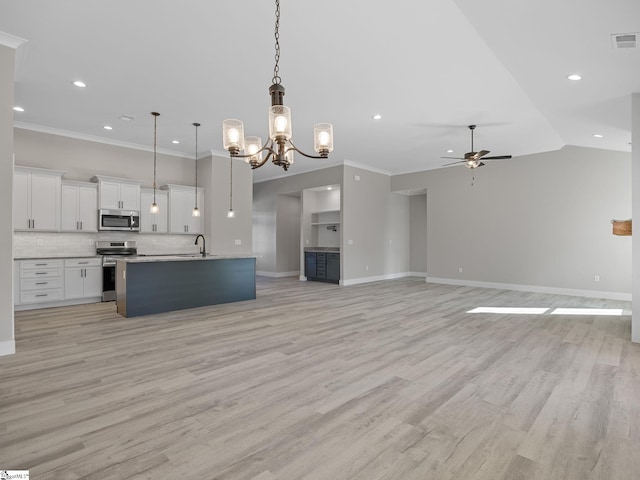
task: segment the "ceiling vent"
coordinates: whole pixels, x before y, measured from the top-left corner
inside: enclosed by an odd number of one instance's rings
[[[638,33],[625,33],[623,34],[615,34],[611,35],[613,48],[616,49],[621,49],[636,48],[637,43]]]
[[[128,122],[134,120],[135,118],[134,116],[125,114],[122,114],[119,118],[120,120]]]

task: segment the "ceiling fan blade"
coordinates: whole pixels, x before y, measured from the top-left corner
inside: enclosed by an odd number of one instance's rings
[[[478,159],[491,152],[486,150],[481,150],[476,154],[476,158]]]
[[[485,164],[485,163],[481,161],[477,164],[476,168],[479,167],[484,166]]]
[[[475,152],[471,151],[473,152],[468,152],[464,154],[464,159],[466,159],[466,160],[475,158],[475,157],[477,154],[477,152]]]
[[[455,157],[443,156],[445,157],[441,157],[439,158],[446,159],[450,159],[461,160],[461,161],[466,159],[459,157]]]
[[[444,166],[448,166],[455,165],[463,163],[467,163],[466,162],[465,160],[461,160],[459,161],[458,161],[450,163],[443,165]]]
[[[483,160],[497,160],[510,159],[513,157],[510,155],[504,155],[502,156],[496,156],[488,157],[484,157]]]

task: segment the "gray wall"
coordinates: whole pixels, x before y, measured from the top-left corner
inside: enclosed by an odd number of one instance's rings
[[[17,128],[14,132],[15,144],[15,165],[62,170],[66,172],[63,178],[70,180],[88,181],[95,175],[104,175],[143,181],[143,187],[153,188],[153,153],[151,152],[57,135]],[[194,159],[174,156],[157,153],[157,185],[169,184],[194,185],[195,177]]]
[[[368,279],[375,280],[380,278],[403,274],[409,271],[409,197],[391,193],[389,176],[345,165],[342,193],[343,244],[342,249],[342,281],[347,284],[362,281]]]
[[[13,119],[14,93],[15,49],[0,44],[0,204],[4,205],[0,212],[0,356],[15,353],[14,332],[13,289],[13,263],[12,259],[13,239],[12,205],[13,201]]]
[[[426,194],[410,196],[410,271],[415,274],[422,274],[426,275],[427,271],[427,198]]]
[[[633,212],[640,212],[640,146],[640,105],[640,92],[633,94],[631,99],[632,109],[632,172],[633,178],[632,182],[633,186]],[[633,273],[632,290],[636,300],[633,304],[632,319],[632,340],[635,342],[640,342],[640,253],[633,256]],[[633,247],[636,252],[640,252],[640,228],[638,228],[638,222],[636,222],[636,232],[632,237]]]
[[[205,167],[206,183],[202,186],[206,187],[207,219],[207,232],[208,250],[215,253],[224,254],[238,253],[245,254],[252,254],[252,198],[253,194],[252,183],[252,172],[249,166],[244,161],[212,156],[204,161]],[[234,218],[227,218],[230,200],[230,190],[231,162],[233,162],[233,194],[232,203],[235,214]]]
[[[278,195],[277,199],[276,226],[276,271],[282,273],[286,273],[298,275],[300,272],[300,238],[301,201],[299,197],[290,195]]]
[[[279,270],[277,259],[277,219],[278,199],[279,195],[299,195],[306,189],[328,185],[340,185],[342,182],[343,166],[336,166],[325,169],[296,175],[292,175],[269,181],[253,184],[253,251],[257,256],[256,267],[259,272],[275,275],[282,273],[290,272],[290,270]],[[261,168],[278,168],[268,165]],[[299,246],[295,252],[300,251]]]
[[[465,282],[474,281],[514,285],[537,286],[586,292],[601,292],[628,295],[631,291],[631,238],[613,236],[610,220],[631,218],[631,161],[628,153],[573,147],[566,147],[559,151],[516,158],[507,161],[495,162],[475,171],[456,167],[397,176],[392,179],[392,190],[396,191],[427,187],[427,257],[429,277]],[[596,274],[600,276],[600,283],[593,281]]]

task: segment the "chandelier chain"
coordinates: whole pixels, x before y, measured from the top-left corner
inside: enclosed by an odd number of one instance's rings
[[[276,0],[276,4],[275,19],[276,17],[274,34],[275,40],[275,59],[274,72],[272,80],[272,84],[281,84],[281,78],[279,74],[280,44],[279,43],[279,32],[280,10],[280,5],[279,0]]]

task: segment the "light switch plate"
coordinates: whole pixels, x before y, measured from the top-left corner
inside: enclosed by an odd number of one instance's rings
[[[235,241],[235,245],[241,245],[242,243],[241,239],[236,239]]]

